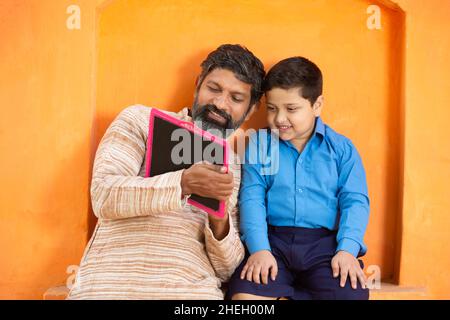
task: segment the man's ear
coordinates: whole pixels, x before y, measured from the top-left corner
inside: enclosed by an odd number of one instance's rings
[[[195,82],[194,98],[195,99],[198,92],[198,88],[199,90],[198,86],[200,82],[200,78],[201,77],[197,76]]]
[[[316,101],[313,106],[313,111],[315,116],[318,117],[320,116],[322,111],[324,102],[324,99],[323,94],[316,99]]]

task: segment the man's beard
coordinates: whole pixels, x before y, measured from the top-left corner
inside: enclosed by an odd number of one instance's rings
[[[195,125],[203,130],[208,132],[216,136],[223,138],[227,138],[243,123],[245,119],[245,115],[239,120],[235,122],[230,115],[213,104],[202,105],[198,105],[195,100],[192,110],[192,118]]]

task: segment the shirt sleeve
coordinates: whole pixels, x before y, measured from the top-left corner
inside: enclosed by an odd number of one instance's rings
[[[363,239],[368,223],[370,209],[366,176],[362,161],[358,152],[351,142],[348,141],[345,145],[339,168],[338,191],[338,200],[340,212],[340,217],[339,228],[337,236],[337,243],[338,241],[337,251],[347,251],[356,257],[364,255],[367,249]]]
[[[240,224],[242,238],[245,243],[250,254],[263,250],[267,250],[271,251],[268,235],[268,231],[266,215],[266,201],[265,201],[267,185],[263,173],[260,155],[259,143],[257,134],[250,137],[249,144],[245,154],[245,162],[243,165],[242,180],[239,198],[239,204],[241,217]]]
[[[123,110],[112,123],[107,130],[100,143],[95,156],[91,186],[91,197],[94,214],[99,218],[108,219],[121,219],[149,215],[182,209],[187,200],[182,197],[181,180],[183,170],[172,172],[149,178],[138,176],[145,157],[148,125],[141,126],[137,125],[143,121],[139,112],[140,106],[132,106]],[[147,118],[143,123],[148,123]]]
[[[205,232],[205,245],[208,256],[218,278],[223,282],[227,282],[235,270],[242,261],[245,253],[244,247],[239,236],[239,231],[238,227],[239,223],[239,215],[237,205],[237,200],[240,184],[240,169],[238,164],[229,165],[234,167],[233,173],[234,175],[234,188],[232,194],[226,203],[226,214],[228,214],[229,231],[226,237],[221,240],[216,239],[210,227],[208,217],[206,217]]]

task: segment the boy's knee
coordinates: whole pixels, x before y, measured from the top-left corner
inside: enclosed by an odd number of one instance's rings
[[[246,293],[237,293],[233,295],[231,299],[234,300],[274,300],[277,298],[272,297],[268,297],[255,295]]]
[[[350,286],[345,286],[347,287],[337,289],[335,292],[335,296],[336,300],[368,300],[369,298],[369,290],[367,289],[361,289],[363,288],[359,287],[356,289],[351,288]]]

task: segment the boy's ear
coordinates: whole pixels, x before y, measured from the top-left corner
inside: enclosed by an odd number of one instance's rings
[[[324,102],[324,99],[323,94],[316,99],[316,101],[313,106],[313,111],[315,116],[318,117],[321,115],[322,110]]]

